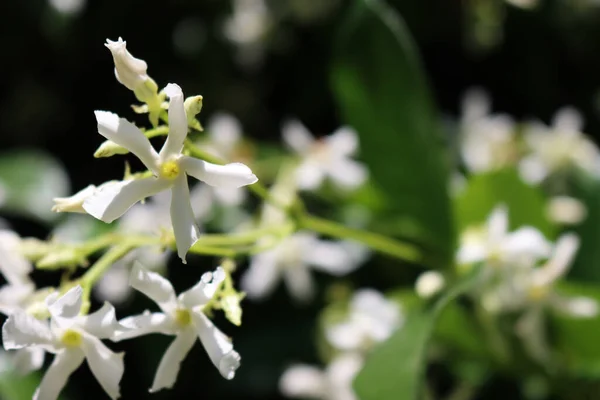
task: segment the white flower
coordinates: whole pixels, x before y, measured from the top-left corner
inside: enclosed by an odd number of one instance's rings
[[[308,232],[299,232],[285,238],[273,248],[252,257],[249,267],[241,278],[240,285],[250,299],[260,299],[269,295],[275,288],[279,280],[283,279],[293,297],[300,301],[307,301],[313,296],[314,286],[310,271],[310,267],[337,276],[342,276],[356,269],[364,259],[364,252],[362,246],[352,242],[338,242],[319,240],[316,235]]]
[[[26,284],[30,282],[28,275],[32,272],[32,266],[29,260],[25,258],[21,250],[22,239],[15,232],[8,230],[0,230],[0,271],[9,284],[16,285]]]
[[[357,398],[352,388],[352,384],[354,379],[362,367],[363,363],[363,359],[360,355],[353,353],[345,353],[338,356],[332,360],[325,370],[309,365],[300,364],[289,367],[281,377],[279,383],[280,390],[286,397],[295,397],[316,399],[323,400],[356,400]]]
[[[258,180],[248,167],[240,163],[234,163],[223,166],[210,163],[181,154],[188,129],[183,102],[183,94],[180,87],[170,83],[164,90],[170,98],[169,113],[169,135],[159,154],[155,151],[150,142],[136,126],[115,114],[104,111],[95,111],[99,133],[135,154],[154,175],[147,178],[123,181],[98,190],[84,201],[83,208],[91,215],[105,222],[109,223],[123,215],[132,205],[145,198],[165,190],[171,189],[170,213],[175,236],[178,254],[185,264],[185,254],[198,238],[199,232],[194,220],[187,180],[188,174],[212,186],[238,187],[254,183]]]
[[[300,189],[313,190],[319,188],[326,177],[330,178],[335,184],[343,189],[355,189],[364,183],[368,174],[365,166],[351,158],[358,149],[358,135],[354,130],[348,127],[341,127],[329,136],[316,140],[306,128],[298,120],[292,120],[284,124],[282,132],[285,143],[303,159],[297,171],[297,184]]]
[[[140,315],[126,318],[120,322],[132,330],[116,336],[114,340],[122,340],[151,333],[159,333],[177,336],[165,353],[159,365],[150,391],[154,392],[166,388],[171,388],[175,383],[181,363],[194,344],[198,337],[211,359],[223,377],[230,380],[234,377],[236,369],[240,366],[240,355],[234,350],[230,339],[217,329],[203,312],[203,308],[214,296],[221,283],[225,278],[225,273],[221,267],[212,273],[205,273],[195,286],[177,296],[170,282],[156,273],[147,271],[138,262],[131,273],[130,283],[133,288],[143,293],[158,304],[162,312],[154,313],[146,312]]]
[[[149,78],[147,74],[147,63],[140,59],[133,57],[126,48],[126,43],[120,36],[117,41],[112,41],[107,39],[105,46],[111,51],[115,66],[115,75],[118,81],[132,91],[134,91],[144,84]]]
[[[515,135],[514,122],[509,116],[502,114],[490,114],[490,102],[488,96],[482,91],[478,89],[471,89],[465,96],[463,102],[463,114],[460,127],[461,135],[461,152],[465,164],[470,172],[480,173],[500,168],[511,164],[515,156]]]
[[[369,351],[374,344],[384,341],[390,337],[392,333],[403,324],[403,316],[398,304],[385,298],[380,292],[372,289],[361,289],[356,292],[350,302],[348,316],[344,321],[326,327],[325,335],[330,344],[338,350],[347,351]]]
[[[233,14],[225,21],[224,32],[228,39],[234,42],[243,45],[258,43],[264,36],[268,30],[270,19],[270,12],[264,0],[233,0]]]
[[[29,348],[43,349],[55,354],[54,361],[45,374],[34,395],[34,400],[56,400],[60,392],[66,384],[69,377],[85,359],[92,372],[106,393],[113,399],[119,398],[119,384],[124,370],[123,353],[114,353],[104,345],[100,339],[110,338],[122,329],[116,320],[114,307],[107,303],[99,310],[87,316],[79,315],[82,303],[82,287],[76,286],[60,297],[55,292],[45,300],[51,316],[51,325],[23,312],[18,312],[9,316],[2,329],[3,344],[6,350]]]
[[[584,204],[579,200],[575,198],[567,196],[555,196],[550,199],[546,209],[546,214],[550,220],[560,224],[571,225],[577,224],[583,221],[587,215],[587,210]]]
[[[69,197],[55,198],[53,200],[55,204],[52,208],[52,211],[59,212],[86,213],[83,207],[83,204],[86,199],[90,197],[98,190],[102,190],[107,187],[119,183],[119,181],[113,180],[104,183],[97,187],[94,185],[89,185],[73,195]]]
[[[433,296],[443,289],[445,285],[445,281],[444,277],[440,272],[436,271],[428,271],[423,273],[418,277],[415,285],[415,289],[418,296],[422,298],[429,298]]]
[[[551,250],[551,245],[537,229],[528,226],[522,227],[513,232],[508,233],[508,214],[505,207],[499,205],[490,215],[484,228],[480,230],[469,229],[461,235],[460,246],[457,255],[457,263],[462,264],[471,264],[484,261],[496,265],[528,265],[549,255]]]
[[[525,133],[525,140],[531,153],[522,160],[519,167],[522,178],[529,183],[536,184],[542,181],[554,173],[568,168],[577,167],[589,172],[597,176],[600,174],[600,154],[594,143],[580,132],[583,126],[582,117],[576,109],[566,107],[558,111],[553,118],[551,126],[547,127],[540,123],[531,123]]]

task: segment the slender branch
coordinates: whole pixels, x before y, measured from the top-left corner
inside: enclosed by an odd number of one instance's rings
[[[412,245],[400,242],[394,239],[374,233],[351,228],[322,218],[306,214],[299,218],[298,222],[300,227],[314,231],[329,236],[345,239],[350,239],[364,244],[379,252],[405,261],[416,262],[421,260],[422,256],[418,249]]]

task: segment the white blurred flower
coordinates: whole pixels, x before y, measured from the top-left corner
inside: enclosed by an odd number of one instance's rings
[[[471,264],[485,261],[489,264],[502,266],[513,265],[528,265],[549,255],[551,250],[551,245],[537,229],[528,226],[522,227],[513,232],[508,232],[508,211],[503,205],[495,208],[489,217],[484,229],[468,229],[460,236],[460,246],[456,256],[458,264]]]
[[[463,160],[470,172],[481,173],[501,168],[513,163],[515,158],[515,131],[514,122],[511,117],[503,114],[490,114],[490,101],[486,93],[479,89],[472,89],[465,94],[463,101],[463,113],[460,125],[460,148]]]
[[[74,15],[80,13],[86,5],[87,0],[49,0],[49,4],[57,11],[62,14],[70,15]]]
[[[551,125],[548,127],[540,123],[530,123],[525,132],[525,140],[531,153],[521,160],[519,167],[522,178],[533,185],[539,183],[552,174],[574,167],[580,168],[596,176],[600,175],[600,153],[594,143],[581,132],[583,125],[582,115],[574,108],[566,107],[557,112],[553,118]]]
[[[94,217],[109,223],[123,215],[132,205],[145,198],[166,190],[171,190],[170,212],[179,256],[185,264],[185,255],[198,238],[199,232],[194,219],[187,179],[188,174],[213,186],[238,187],[254,183],[258,180],[248,167],[240,163],[228,164],[224,166],[209,163],[202,160],[182,155],[183,144],[188,132],[188,127],[181,88],[174,84],[168,84],[164,92],[170,97],[169,112],[169,133],[166,141],[159,154],[155,151],[150,142],[136,126],[115,114],[104,111],[95,111],[99,133],[135,154],[154,175],[147,178],[121,181],[117,184],[98,190],[84,201],[83,208]]]
[[[418,296],[422,298],[429,298],[433,296],[439,292],[443,289],[445,285],[445,281],[444,277],[440,272],[436,271],[428,271],[423,273],[418,277],[415,285],[415,289]]]
[[[263,0],[233,0],[232,4],[233,8],[232,14],[224,21],[223,32],[226,38],[238,47],[238,58],[241,63],[248,66],[252,66],[258,64],[262,59],[264,52],[264,41],[272,25],[272,15],[265,1]]]
[[[366,181],[368,174],[366,167],[361,163],[351,158],[358,151],[358,135],[354,130],[348,127],[341,127],[329,136],[316,140],[303,124],[296,120],[292,120],[285,123],[282,130],[284,142],[303,159],[297,171],[297,184],[300,189],[309,190],[315,190],[319,188],[327,176],[339,187],[348,190],[355,189],[360,186]]]
[[[575,198],[567,196],[555,196],[550,199],[547,205],[546,212],[548,219],[559,224],[570,225],[576,225],[583,221],[587,215],[587,210],[584,204],[579,200]]]
[[[363,246],[353,242],[337,242],[321,240],[313,233],[305,232],[298,232],[284,239],[273,248],[258,254],[252,257],[248,268],[242,276],[240,283],[243,290],[250,299],[262,299],[271,294],[279,280],[283,279],[291,295],[298,301],[307,301],[313,297],[314,285],[310,269],[319,270],[337,276],[342,276],[354,270],[364,261],[365,255]]]
[[[116,336],[114,340],[122,340],[152,333],[158,333],[177,336],[165,353],[159,365],[150,391],[153,392],[174,386],[181,363],[198,338],[207,352],[212,362],[226,379],[233,379],[236,370],[240,365],[240,355],[234,350],[230,339],[214,326],[202,310],[212,299],[225,277],[225,271],[219,267],[213,273],[209,272],[204,274],[196,285],[177,296],[170,282],[156,273],[147,271],[138,262],[131,273],[130,283],[133,288],[145,294],[159,306],[162,312],[154,313],[146,312],[140,315],[124,318],[121,323],[132,330]]]
[[[51,316],[51,325],[46,321],[41,321],[23,312],[18,312],[9,316],[2,329],[3,344],[6,350],[29,348],[34,349],[42,349],[55,354],[54,361],[45,374],[34,395],[34,400],[56,400],[64,387],[69,377],[85,359],[94,375],[107,394],[113,399],[119,398],[119,384],[124,370],[123,353],[114,353],[103,344],[101,340],[112,337],[122,328],[116,320],[114,307],[107,303],[99,310],[87,316],[79,315],[82,304],[82,287],[76,286],[60,297],[55,292],[45,300]]]
[[[355,400],[359,398],[353,392],[352,384],[354,379],[362,367],[364,362],[360,355],[353,353],[346,353],[339,355],[333,359],[329,365],[323,370],[314,366],[302,364],[293,365],[287,369],[281,377],[279,383],[280,390],[286,397],[305,398],[324,400]]]
[[[508,3],[514,6],[525,9],[532,9],[538,6],[539,2],[539,0],[504,0]]]
[[[338,350],[345,351],[369,351],[374,344],[384,341],[390,337],[395,330],[401,327],[404,318],[398,304],[385,298],[381,293],[372,289],[361,289],[356,292],[350,302],[348,316],[344,321],[326,327],[325,335],[329,343]]]

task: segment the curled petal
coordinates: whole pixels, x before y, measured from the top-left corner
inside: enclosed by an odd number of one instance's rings
[[[83,203],[83,207],[90,215],[107,223],[111,222],[123,215],[126,211],[136,203],[145,198],[167,189],[171,184],[168,180],[158,179],[160,178],[148,177],[150,178],[120,181],[110,185],[99,187],[92,196],[88,197]]]
[[[126,328],[119,324],[116,318],[115,308],[109,303],[105,302],[101,308],[93,313],[85,317],[82,317],[83,320],[81,324],[84,330],[96,337],[101,339],[105,339],[113,337]]]
[[[191,329],[186,329],[178,334],[165,353],[162,358],[156,373],[150,392],[152,393],[165,388],[171,388],[175,382],[182,362],[195,343],[196,339],[195,332]]]
[[[178,255],[184,264],[186,263],[186,255],[191,246],[198,240],[199,230],[195,222],[194,214],[191,206],[189,189],[186,176],[182,173],[176,180],[172,188],[172,196],[170,210],[171,219],[173,227]]]
[[[53,344],[53,336],[47,322],[38,320],[32,316],[22,311],[19,311],[9,316],[2,328],[2,338],[5,351],[6,350],[19,349],[30,346],[48,346]]]
[[[218,368],[222,376],[227,379],[231,379],[235,376],[235,372],[240,365],[240,355],[234,350],[230,339],[214,326],[214,324],[203,314],[199,312],[192,312],[193,321],[199,338],[214,365]]]
[[[223,165],[212,164],[192,157],[182,156],[180,164],[187,174],[212,186],[221,187],[240,187],[252,184],[258,181],[258,179],[247,166],[241,163],[234,163]]]
[[[136,262],[132,270],[130,277],[130,285],[135,289],[141,292],[158,304],[162,310],[168,313],[177,307],[174,289],[169,281],[155,272],[148,271],[138,262]]]
[[[42,380],[33,397],[33,400],[56,400],[58,396],[66,384],[71,374],[80,366],[84,359],[84,355],[82,351],[77,348],[72,350],[66,350],[61,352],[56,355],[51,365],[44,375]]]
[[[98,123],[98,132],[107,139],[112,141],[128,150],[139,158],[146,167],[157,174],[157,165],[158,155],[142,131],[133,124],[113,113],[105,111],[95,111],[95,115]]]
[[[225,271],[220,266],[213,272],[208,272],[203,274],[199,282],[194,286],[180,295],[179,298],[182,304],[187,307],[190,308],[208,303],[213,297],[217,289],[224,280],[226,276]]]
[[[165,87],[164,91],[170,99],[169,104],[168,116],[169,120],[169,133],[167,139],[160,152],[160,156],[162,160],[168,159],[171,156],[180,154],[183,147],[183,144],[188,132],[188,127],[186,114],[184,106],[184,102],[182,90],[178,85],[170,83]]]
[[[168,335],[173,335],[178,331],[172,319],[163,313],[151,313],[147,311],[142,314],[125,318],[120,320],[120,324],[125,328],[125,330],[117,332],[115,336],[110,339],[116,342],[154,333],[160,333]]]
[[[119,384],[124,372],[124,366],[123,359],[124,353],[115,353],[103,344],[101,340],[94,336],[86,334],[83,337],[82,349],[85,355],[88,364],[94,376],[108,395],[114,400],[120,397],[120,393]]]
[[[63,295],[59,297],[57,292],[53,293],[46,298],[46,304],[52,318],[60,327],[64,328],[72,322],[68,321],[78,316],[80,312],[82,304],[82,297],[83,289],[78,285],[72,288]]]

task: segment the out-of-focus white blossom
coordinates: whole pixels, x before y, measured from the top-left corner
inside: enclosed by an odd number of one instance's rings
[[[538,122],[531,123],[526,129],[524,138],[531,153],[523,158],[519,165],[521,175],[524,180],[532,184],[538,184],[552,174],[573,168],[580,168],[596,176],[600,175],[600,153],[594,143],[582,133],[583,123],[582,117],[578,111],[573,108],[565,107],[557,112],[553,118],[550,126],[546,126]]]
[[[539,0],[504,0],[508,3],[514,6],[525,9],[532,9],[538,6],[539,2]]]
[[[364,362],[361,356],[355,353],[347,353],[336,356],[324,370],[314,366],[302,364],[293,365],[288,368],[281,377],[279,383],[280,390],[286,397],[299,398],[306,398],[324,400],[356,400],[357,398],[352,387],[352,382],[362,367]]]
[[[58,12],[62,14],[69,15],[74,15],[78,14],[83,10],[86,5],[87,1],[85,0],[49,0],[49,4]]]
[[[137,156],[155,176],[146,178],[120,181],[116,184],[97,190],[83,202],[83,208],[91,215],[105,222],[109,223],[123,215],[132,205],[145,198],[166,190],[171,190],[170,212],[179,256],[185,264],[185,255],[198,238],[199,232],[194,219],[187,179],[190,175],[212,186],[238,187],[254,183],[258,180],[248,167],[240,163],[234,163],[221,166],[190,157],[181,154],[188,129],[187,119],[183,103],[183,94],[180,87],[174,84],[168,84],[164,92],[170,97],[169,112],[169,133],[166,141],[159,154],[152,146],[150,142],[136,126],[115,114],[104,111],[95,111],[99,133],[106,138],[118,144]]]
[[[329,343],[338,350],[345,351],[369,351],[374,344],[384,341],[390,337],[395,330],[401,327],[404,319],[399,305],[387,299],[379,292],[372,289],[361,289],[356,292],[351,299],[347,318],[343,321],[326,327],[325,335]]]
[[[86,360],[92,372],[106,393],[113,399],[119,398],[119,383],[124,372],[123,353],[114,353],[100,341],[112,337],[123,328],[116,321],[114,308],[108,303],[96,312],[86,316],[79,315],[82,304],[82,287],[76,286],[59,298],[57,292],[47,297],[46,304],[51,317],[51,323],[39,320],[24,312],[17,312],[9,316],[2,329],[3,346],[7,350],[11,350],[27,348],[44,350],[55,354],[54,361],[45,374],[33,397],[34,400],[56,400],[64,387],[70,375]]]
[[[238,60],[243,64],[249,66],[254,66],[261,62],[264,53],[265,41],[267,35],[272,25],[272,15],[265,1],[263,0],[233,0],[232,4],[233,8],[232,13],[224,22],[223,31],[225,37],[238,47]]]
[[[364,251],[363,246],[353,242],[338,242],[319,240],[315,234],[308,232],[298,232],[284,239],[273,248],[256,255],[251,258],[249,267],[242,277],[240,283],[242,288],[250,299],[259,299],[264,298],[271,294],[280,279],[283,279],[292,296],[297,300],[304,301],[311,299],[314,293],[314,285],[310,269],[319,270],[337,276],[342,276],[356,269],[364,260]]]
[[[457,253],[457,263],[462,264],[471,264],[484,261],[490,264],[499,265],[529,265],[537,260],[547,257],[551,251],[551,245],[537,229],[528,226],[522,227],[513,232],[508,232],[508,211],[503,205],[495,208],[488,218],[486,225],[482,228],[467,229],[461,236],[459,249]]]
[[[439,292],[443,289],[445,285],[445,281],[444,277],[440,272],[436,271],[428,271],[418,276],[415,286],[416,293],[422,298],[429,298],[433,296]]]
[[[490,114],[490,101],[486,93],[479,89],[472,89],[466,93],[463,102],[463,113],[460,125],[460,148],[463,160],[469,171],[476,173],[481,173],[501,168],[511,164],[515,162],[516,153],[514,121],[507,114]]]
[[[547,217],[552,221],[560,224],[569,225],[576,225],[583,221],[587,215],[587,210],[584,204],[579,200],[575,198],[567,196],[555,196],[549,200],[546,210]]]
[[[298,187],[305,190],[317,190],[328,176],[337,187],[348,190],[356,189],[366,181],[368,174],[366,167],[361,163],[351,158],[358,151],[358,135],[354,130],[348,127],[341,127],[330,135],[316,140],[303,124],[296,120],[292,120],[285,123],[282,130],[284,142],[302,159],[296,175]]]
[[[204,273],[199,282],[193,287],[177,296],[170,282],[156,273],[145,270],[138,262],[131,273],[130,283],[132,287],[146,295],[158,305],[162,312],[152,313],[148,312],[123,319],[121,323],[131,330],[116,336],[114,340],[122,340],[152,333],[158,333],[177,336],[165,353],[159,365],[150,391],[153,392],[174,386],[181,363],[198,338],[207,352],[212,362],[226,379],[232,379],[240,363],[240,355],[234,350],[230,339],[214,326],[203,312],[204,307],[211,301],[225,277],[225,271],[219,267],[213,272]]]

